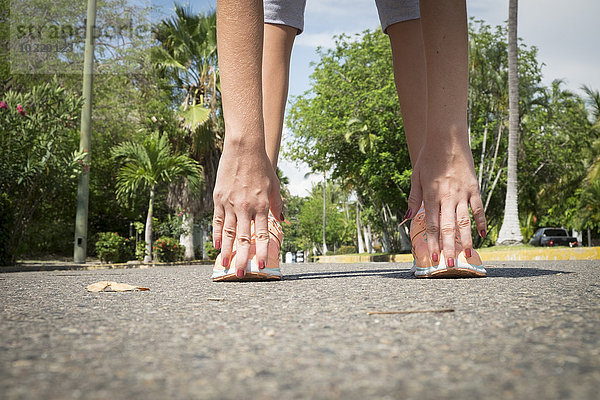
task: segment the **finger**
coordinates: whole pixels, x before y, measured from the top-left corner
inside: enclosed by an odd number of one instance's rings
[[[256,260],[258,264],[259,269],[264,269],[267,263],[268,255],[269,236],[268,227],[268,218],[267,213],[261,213],[256,215],[255,220],[255,234],[256,256]]]
[[[413,179],[414,173],[411,177],[411,187],[408,199],[408,208],[404,218],[406,219],[410,219],[416,215],[421,206],[422,202],[422,188],[418,176]]]
[[[221,249],[222,239],[222,233],[224,221],[224,209],[221,207],[215,205],[214,209],[213,222],[213,245],[216,250]]]
[[[471,208],[478,232],[481,237],[487,237],[487,224],[483,204],[480,196],[478,193],[470,197],[470,204]]]
[[[429,201],[424,203],[425,210],[426,224],[427,242],[429,253],[434,266],[439,263],[440,250],[439,245],[439,219],[440,211],[438,202]]]
[[[446,266],[451,267],[455,267],[455,242],[456,228],[456,204],[453,202],[448,200],[441,204],[440,229],[442,244],[442,249],[446,262]]]
[[[232,250],[234,241],[236,236],[236,226],[237,222],[235,214],[231,211],[225,215],[224,223],[222,241],[221,255],[222,259],[222,265],[226,268],[228,268],[231,257]]]
[[[456,209],[456,224],[461,237],[460,241],[461,245],[466,257],[469,258],[471,257],[471,251],[473,246],[472,242],[471,229],[471,222],[470,220],[468,206],[466,202],[460,202]]]
[[[251,245],[251,223],[250,219],[240,216],[237,226],[236,247],[236,263],[235,267],[237,271],[237,277],[242,278],[245,274],[249,257],[249,253]]]

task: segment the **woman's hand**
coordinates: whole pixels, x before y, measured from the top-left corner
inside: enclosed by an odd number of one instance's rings
[[[467,257],[470,257],[472,246],[471,225],[469,213],[469,206],[471,207],[478,231],[482,237],[486,237],[486,221],[478,184],[475,174],[472,155],[468,143],[444,143],[440,141],[429,141],[423,147],[415,165],[411,179],[411,190],[408,202],[409,208],[406,217],[411,218],[416,215],[423,200],[425,208],[427,240],[430,256],[434,265],[439,262],[441,249],[449,267],[454,267],[456,255],[455,244],[455,233],[457,228],[461,237],[461,243]]]
[[[237,277],[243,277],[246,269],[251,243],[251,220],[255,223],[256,254],[259,268],[264,268],[266,264],[269,239],[268,226],[268,213],[270,208],[278,219],[282,214],[282,201],[280,193],[280,183],[263,147],[250,143],[245,143],[241,140],[226,140],[223,153],[220,160],[213,197],[214,201],[213,234],[214,247],[221,250],[222,263],[225,268],[229,266],[234,241],[237,236],[236,251],[236,261]]]

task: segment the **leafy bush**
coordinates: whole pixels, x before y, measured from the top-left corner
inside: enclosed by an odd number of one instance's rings
[[[185,246],[181,245],[176,239],[169,237],[161,237],[155,241],[153,247],[154,256],[161,262],[169,262],[182,261],[184,256]]]
[[[48,216],[43,210],[51,204],[72,199],[75,193],[77,176],[89,170],[90,166],[84,153],[73,150],[78,148],[79,136],[77,128],[82,98],[63,88],[55,77],[48,82],[33,87],[28,91],[17,92],[12,90],[0,94],[0,171],[0,187],[10,202],[13,215],[18,215],[11,224],[3,246],[8,262],[15,259],[26,245],[23,240],[29,231],[35,239],[30,241],[39,243],[39,236],[34,229],[36,218],[41,221]],[[65,241],[72,243],[72,237],[65,237]],[[54,235],[60,239],[64,236]]]
[[[337,251],[336,254],[353,254],[357,252],[354,246],[347,245],[343,245],[345,246],[341,246]]]
[[[209,260],[216,260],[217,257],[219,253],[219,250],[216,250],[213,245],[212,241],[207,241],[204,243],[204,247],[205,253],[206,253]]]
[[[98,234],[98,239],[95,246],[97,256],[101,259],[99,260],[112,263],[119,262],[124,262],[132,258],[132,251],[130,243],[130,240],[122,237],[117,233],[113,232],[103,232]]]
[[[136,244],[135,254],[135,258],[140,261],[143,261],[146,255],[147,255],[146,248],[147,244],[145,241],[141,240]]]
[[[168,214],[166,217],[160,220],[156,218],[153,218],[154,233],[159,237],[169,237],[178,238],[184,231],[181,217]]]

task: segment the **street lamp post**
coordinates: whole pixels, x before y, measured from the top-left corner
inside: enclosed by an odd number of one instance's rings
[[[83,74],[83,97],[84,101],[81,114],[80,147],[80,151],[85,152],[85,164],[90,165],[91,120],[92,110],[93,65],[94,59],[94,47],[96,12],[96,0],[88,0],[86,26],[86,35]],[[79,177],[77,195],[77,207],[75,227],[74,260],[75,263],[85,263],[87,254],[88,214],[89,192],[89,169],[84,169]]]

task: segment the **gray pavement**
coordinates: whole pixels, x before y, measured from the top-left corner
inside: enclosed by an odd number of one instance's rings
[[[0,399],[285,399],[290,398],[333,399],[400,398],[406,399],[487,398],[520,399],[597,399],[600,392],[600,261],[496,263],[485,279],[441,280],[418,280],[409,276],[409,264],[311,264],[284,266],[287,279],[277,283],[212,283],[208,266],[164,267],[145,269],[11,273],[0,274]],[[150,287],[151,291],[122,293],[87,293],[84,286],[102,279]],[[451,313],[368,315],[368,311],[396,311],[453,308]]]

